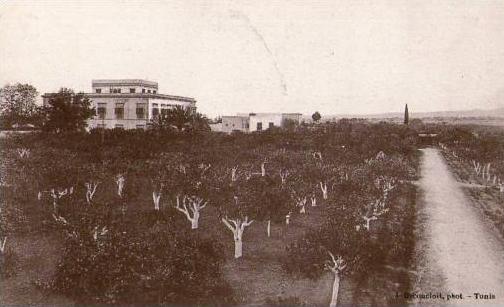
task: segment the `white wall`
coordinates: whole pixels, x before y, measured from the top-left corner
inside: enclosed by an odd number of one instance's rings
[[[258,115],[250,116],[250,130],[248,131],[257,131],[257,123],[261,122],[262,124],[262,130],[267,130],[269,126],[269,123],[272,122],[276,127],[280,127],[282,123],[282,115],[280,114],[256,114]]]
[[[168,99],[150,98],[148,108],[149,108],[148,113],[149,119],[152,119],[152,114],[153,104],[157,104],[157,108],[159,108],[159,113],[161,113],[161,109],[169,109],[175,106],[189,107],[191,104],[190,102],[186,102],[177,100]]]

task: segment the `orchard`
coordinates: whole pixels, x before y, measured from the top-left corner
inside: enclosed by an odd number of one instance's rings
[[[200,131],[113,130],[60,134],[35,133],[2,140],[2,232],[1,236],[2,274],[16,275],[15,259],[22,257],[14,242],[19,238],[52,237],[57,245],[54,272],[37,283],[43,291],[63,296],[76,303],[133,304],[199,304],[222,305],[291,301],[314,304],[310,297],[291,297],[275,291],[274,286],[262,293],[247,281],[248,275],[258,274],[257,265],[277,265],[281,268],[276,275],[271,272],[260,282],[274,284],[278,279],[290,293],[287,285],[291,280],[302,279],[313,285],[330,275],[330,296],[321,298],[324,304],[335,306],[342,301],[357,303],[356,291],[385,276],[396,280],[404,290],[408,289],[408,277],[387,273],[388,268],[408,267],[412,258],[415,203],[415,189],[411,182],[417,179],[417,133],[406,126],[383,123],[373,124],[356,120],[342,120],[337,123],[302,126],[287,130],[275,129],[261,133],[227,135]],[[344,283],[354,286],[341,298]],[[378,298],[388,288],[375,290]],[[275,257],[267,256],[274,248]]]

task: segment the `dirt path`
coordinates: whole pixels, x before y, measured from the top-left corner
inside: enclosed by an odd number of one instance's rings
[[[419,304],[445,304],[460,303],[468,305],[480,304],[491,305],[504,305],[504,243],[502,239],[491,227],[486,224],[451,173],[444,159],[438,150],[430,148],[423,150],[421,169],[422,177],[419,183],[423,197],[419,214],[420,228],[420,238],[417,250],[419,254],[419,263],[417,267],[419,275],[415,292],[428,294],[430,291],[434,294],[440,292],[445,300],[434,299],[416,300]],[[495,295],[495,299],[477,299],[475,293]],[[450,293],[457,294],[462,294],[463,299],[453,299],[446,301]]]

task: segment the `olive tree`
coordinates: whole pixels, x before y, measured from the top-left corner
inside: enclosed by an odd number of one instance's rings
[[[175,209],[184,214],[190,223],[192,229],[197,229],[199,225],[200,212],[208,205],[208,196],[210,192],[210,180],[209,173],[211,168],[211,164],[202,162],[197,162],[193,161],[188,164],[180,164],[178,168],[180,176],[179,175],[175,182],[176,186],[176,204]]]
[[[309,232],[303,237],[289,246],[288,250],[288,254],[284,259],[284,266],[287,271],[292,274],[298,274],[302,276],[315,279],[320,277],[325,272],[329,272],[333,276],[331,300],[329,306],[333,307],[337,306],[339,289],[343,277],[365,268],[370,259],[367,249],[369,245],[369,237],[363,232],[356,229],[355,225],[359,222],[356,210],[348,205],[346,206],[334,206],[330,209],[325,223],[318,229]]]
[[[251,196],[246,194],[250,191],[247,186],[247,179],[245,179],[234,181],[229,181],[228,175],[224,173],[220,178],[221,180],[215,185],[213,194],[211,192],[211,202],[218,208],[222,223],[230,230],[233,235],[234,245],[234,258],[241,258],[243,253],[243,236],[245,229],[251,225],[254,221],[253,219],[256,211],[248,200]]]
[[[264,177],[255,177],[248,180],[246,189],[248,193],[244,193],[242,200],[248,203],[247,205],[255,210],[254,215],[258,221],[266,221],[266,233],[269,238],[271,235],[271,221],[277,222],[282,221],[291,210],[291,204],[292,202],[288,190],[279,183],[275,181],[273,177],[266,176]]]

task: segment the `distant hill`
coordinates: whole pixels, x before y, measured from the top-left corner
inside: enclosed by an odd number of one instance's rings
[[[424,112],[410,112],[410,118],[431,118],[435,117],[450,118],[478,118],[493,117],[504,118],[504,107],[490,110],[484,110],[476,109],[472,110],[450,111]],[[322,121],[334,119],[345,118],[403,118],[404,114],[403,112],[389,112],[391,113],[369,114],[364,115],[360,114],[339,114],[322,116]],[[307,119],[311,120],[311,116],[306,116],[306,120]]]

